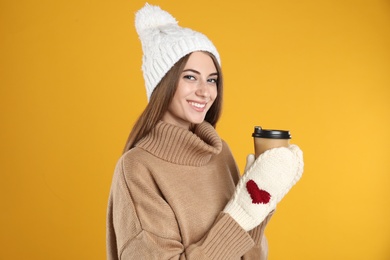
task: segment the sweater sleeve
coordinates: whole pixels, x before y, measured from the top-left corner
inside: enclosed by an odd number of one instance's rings
[[[253,248],[244,255],[242,259],[247,259],[248,260],[252,259],[265,260],[268,258],[268,246],[267,239],[265,235],[265,229],[268,223],[275,211],[274,210],[267,216],[261,224],[252,230],[248,232],[252,238],[255,244]],[[237,164],[227,143],[224,141],[225,152],[226,150],[228,160],[226,161],[230,163],[231,172],[237,174],[234,176],[232,176],[235,181],[236,186],[238,181],[241,177],[238,165]]]
[[[192,259],[238,259],[247,252],[255,245],[254,241],[249,233],[245,232],[229,215],[222,213],[217,217],[214,223],[205,235],[197,242],[186,247],[184,247],[181,241],[180,232],[174,214],[169,209],[169,205],[164,205],[163,200],[156,187],[151,187],[150,180],[144,183],[137,183],[138,187],[129,186],[124,173],[123,156],[119,161],[115,170],[109,198],[107,218],[107,259],[111,260],[118,259]],[[137,205],[140,194],[139,190],[142,190],[142,196],[146,199],[140,203],[151,203],[145,207],[149,210],[153,210],[153,213],[144,212]],[[133,196],[138,196],[136,200]],[[134,166],[130,168],[138,168]]]
[[[273,210],[263,221],[261,224],[254,229],[248,232],[251,236],[255,242],[255,246],[248,252],[243,256],[243,260],[252,260],[250,259],[267,260],[268,258],[268,242],[266,237],[264,233],[266,227],[274,212]]]

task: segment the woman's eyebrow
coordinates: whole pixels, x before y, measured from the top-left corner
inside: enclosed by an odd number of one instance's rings
[[[186,69],[182,71],[184,72],[188,72],[188,71],[198,74],[202,74],[198,71],[193,69]]]
[[[189,71],[200,75],[201,73],[199,71],[192,69],[186,69],[182,71],[184,72],[188,72]],[[218,72],[214,72],[214,73],[209,74],[209,76],[212,76],[217,75],[218,77]]]

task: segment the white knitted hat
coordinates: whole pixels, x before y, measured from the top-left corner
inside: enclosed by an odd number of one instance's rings
[[[148,101],[154,89],[160,81],[179,59],[192,52],[197,51],[208,51],[214,55],[220,64],[220,57],[213,43],[203,34],[187,28],[180,27],[174,17],[159,7],[150,5],[147,2],[144,7],[139,10],[136,14],[135,21],[135,26],[141,42],[143,51],[143,61],[142,68],[145,81]]]

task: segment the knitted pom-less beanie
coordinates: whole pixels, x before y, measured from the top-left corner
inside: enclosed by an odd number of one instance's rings
[[[141,42],[143,51],[143,62],[142,67],[143,75],[145,80],[147,96],[148,100],[157,85],[165,75],[174,65],[180,59],[191,52],[198,51],[206,51],[212,53],[216,58],[220,65],[220,57],[213,43],[203,34],[187,28],[179,27],[177,20],[167,12],[158,7],[147,4],[136,13],[135,22],[135,26]]]

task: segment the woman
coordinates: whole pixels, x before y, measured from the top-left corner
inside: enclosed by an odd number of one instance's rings
[[[253,155],[248,155],[246,171],[242,178],[227,144],[219,137],[214,128],[221,114],[223,83],[219,55],[211,41],[204,35],[186,28],[179,27],[172,16],[156,6],[145,5],[136,15],[136,27],[143,46],[143,70],[149,103],[131,131],[123,155],[119,160],[114,173],[108,207],[107,230],[107,249],[108,259],[267,259],[267,244],[264,235],[264,229],[277,204],[301,176],[303,168],[302,154],[297,146],[269,150],[255,160]]]

